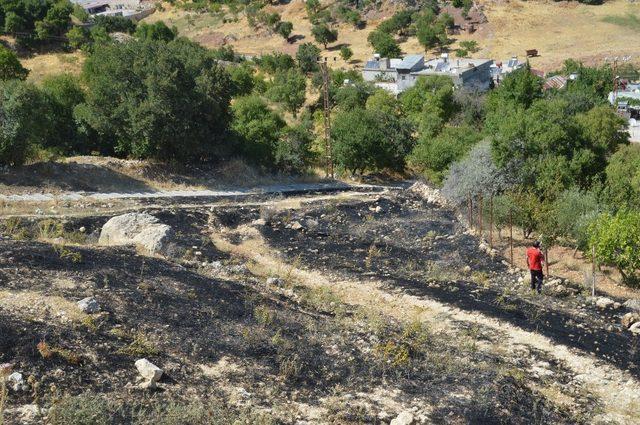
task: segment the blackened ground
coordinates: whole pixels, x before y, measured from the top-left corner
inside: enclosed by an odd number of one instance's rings
[[[248,276],[230,280],[209,277],[203,272],[160,259],[139,256],[132,248],[112,248],[66,247],[82,257],[64,257],[50,244],[0,240],[0,290],[39,297],[61,297],[72,302],[90,295],[98,300],[104,312],[88,322],[62,323],[56,311],[41,314],[29,308],[0,307],[0,363],[10,362],[26,376],[33,375],[40,383],[40,397],[45,406],[50,395],[47,390],[52,383],[63,393],[76,394],[91,390],[125,402],[142,402],[148,395],[129,387],[137,375],[132,363],[140,356],[162,366],[166,373],[156,397],[174,400],[191,400],[195,397],[224,396],[217,378],[203,375],[199,364],[212,364],[226,356],[242,366],[243,374],[230,384],[252,393],[252,407],[264,407],[286,403],[295,392],[296,400],[313,404],[337,391],[356,393],[391,384],[402,390],[407,398],[419,397],[420,402],[434,407],[432,421],[456,423],[530,423],[532,418],[539,423],[577,423],[580,418],[525,388],[522,383],[501,371],[529,367],[525,359],[514,365],[504,359],[490,356],[442,335],[431,334],[415,348],[402,329],[390,322],[384,329],[373,333],[366,325],[336,317],[305,314],[272,294],[264,295],[259,283]],[[379,354],[384,347],[411,347],[411,359],[391,367],[388,358]],[[31,392],[18,394],[10,392],[7,408],[34,402]],[[57,352],[72,353],[74,357],[57,354],[47,358],[36,346],[43,342]],[[72,281],[75,285],[54,285],[59,280]],[[377,422],[375,410],[366,420]],[[589,403],[581,407],[587,412]]]
[[[479,240],[465,233],[454,212],[428,203],[405,192],[370,202],[359,201],[331,206],[317,205],[293,214],[286,212],[271,218],[269,225],[262,228],[263,235],[273,246],[286,254],[289,259],[298,258],[311,268],[356,278],[369,275],[384,281],[391,288],[400,288],[410,294],[437,300],[465,310],[478,312],[510,323],[528,331],[537,331],[555,342],[592,353],[600,359],[640,377],[640,350],[638,337],[617,327],[611,327],[614,319],[579,308],[580,298],[572,302],[560,301],[549,296],[533,297],[523,296],[522,290],[513,291],[515,277],[507,273],[507,267],[498,259],[494,259],[478,250]],[[477,284],[471,276],[483,277],[487,284]],[[296,221],[304,226],[295,231],[290,224]],[[463,272],[466,265],[472,271]]]

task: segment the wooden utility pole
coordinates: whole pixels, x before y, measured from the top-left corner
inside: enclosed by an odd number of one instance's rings
[[[329,74],[326,59],[325,57],[324,60],[320,61],[320,65],[323,79],[323,88],[324,120],[324,134],[325,150],[326,162],[325,177],[329,178],[334,178],[331,137],[330,111],[329,86]]]

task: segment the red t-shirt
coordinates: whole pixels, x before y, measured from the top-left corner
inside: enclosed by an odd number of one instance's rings
[[[542,263],[544,259],[544,255],[540,249],[535,247],[530,247],[527,249],[528,265],[530,270],[542,271]]]

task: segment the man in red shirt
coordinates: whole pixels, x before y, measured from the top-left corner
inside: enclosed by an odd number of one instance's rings
[[[527,261],[528,265],[531,275],[531,289],[541,293],[542,286],[543,282],[543,277],[542,266],[545,260],[544,255],[541,250],[539,241],[535,241],[532,246],[527,249]]]

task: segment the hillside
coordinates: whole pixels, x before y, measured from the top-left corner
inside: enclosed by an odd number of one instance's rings
[[[601,64],[606,56],[619,55],[631,55],[640,62],[640,48],[636,42],[640,26],[637,22],[640,11],[637,5],[631,4],[626,0],[612,0],[596,7],[574,2],[502,0],[496,1],[479,0],[478,4],[489,22],[480,25],[474,34],[463,33],[452,37],[457,41],[475,40],[482,49],[473,56],[502,60],[514,55],[524,56],[524,50],[534,48],[539,50],[541,56],[531,59],[532,66],[538,69],[549,70],[555,69],[567,58],[580,59],[591,65]],[[210,47],[217,47],[227,44],[233,46],[238,52],[253,55],[276,51],[294,53],[300,43],[312,41],[311,28],[302,0],[294,0],[288,3],[269,7],[269,9],[280,13],[283,19],[294,23],[293,36],[296,40],[289,44],[278,35],[265,30],[256,32],[249,27],[244,16],[240,12],[237,22],[222,23],[222,19],[210,15],[184,11],[165,3],[165,11],[160,11],[146,19],[150,21],[163,20],[179,29],[180,33]],[[330,58],[336,57],[335,66],[351,66],[361,64],[374,53],[367,42],[367,35],[375,29],[382,20],[391,16],[398,7],[390,3],[383,3],[381,9],[365,13],[366,26],[360,31],[345,23],[338,24],[338,41],[322,54]],[[411,53],[424,51],[414,36],[400,44],[404,52]],[[340,59],[336,46],[349,45],[354,53],[352,63],[346,64]]]

